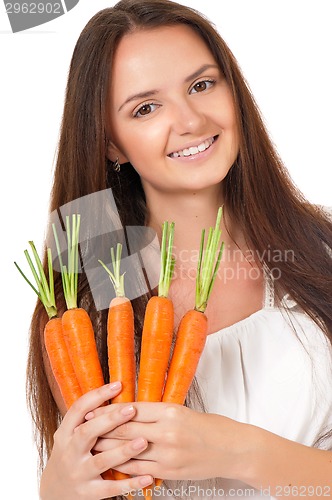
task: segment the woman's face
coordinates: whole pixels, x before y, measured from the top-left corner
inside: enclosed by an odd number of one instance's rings
[[[124,36],[117,49],[112,70],[112,82],[110,92],[110,134],[115,148],[110,145],[109,156],[113,161],[118,156],[121,162],[129,161],[140,175],[145,192],[192,192],[218,185],[223,180],[236,158],[238,151],[238,136],[232,95],[211,53],[200,37],[189,26],[178,25],[140,31]]]

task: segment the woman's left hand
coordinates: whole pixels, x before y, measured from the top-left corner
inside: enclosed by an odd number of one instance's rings
[[[117,467],[119,471],[132,475],[143,475],[147,474],[165,479],[203,479],[220,476],[227,478],[240,479],[239,475],[243,461],[243,456],[246,439],[245,434],[250,426],[235,421],[219,415],[200,413],[183,406],[165,403],[132,403],[136,411],[134,418],[100,438],[95,446],[96,451],[103,451],[111,449],[118,445],[119,440],[131,440],[137,437],[144,437],[149,443],[148,448],[143,452],[133,459]],[[95,410],[94,414],[111,411],[109,406]]]

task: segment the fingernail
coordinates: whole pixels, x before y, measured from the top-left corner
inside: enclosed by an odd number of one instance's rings
[[[146,448],[147,444],[145,439],[143,438],[136,438],[132,443],[132,448],[135,450],[142,450]]]
[[[153,482],[153,480],[151,476],[144,476],[139,479],[139,481],[140,485],[144,487],[145,486],[147,486]]]
[[[91,420],[94,416],[94,412],[92,411],[88,412],[85,416],[86,421],[87,420]]]
[[[132,414],[134,412],[134,408],[131,404],[130,406],[125,406],[125,407],[121,409],[121,414],[126,416]]]
[[[118,381],[111,383],[109,386],[111,390],[117,390],[121,388],[121,382]]]

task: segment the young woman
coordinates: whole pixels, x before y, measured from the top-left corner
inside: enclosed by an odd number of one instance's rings
[[[332,350],[331,267],[332,225],[325,211],[306,202],[291,182],[267,134],[255,102],[228,47],[205,18],[193,10],[167,0],[125,0],[96,14],[86,26],[78,40],[71,63],[50,211],[54,211],[71,201],[111,188],[123,226],[150,226],[159,234],[163,220],[174,220],[176,225],[174,249],[177,265],[169,296],[174,300],[176,323],[194,303],[196,255],[201,230],[214,224],[218,206],[224,206],[222,227],[226,250],[208,307],[209,335],[197,373],[198,401],[190,407],[155,403],[100,405],[121,391],[121,384],[108,385],[84,395],[67,413],[44,353],[42,334],[46,319],[41,306],[37,305],[32,324],[28,374],[30,402],[37,432],[41,457],[48,459],[41,478],[41,499],[99,499],[118,495],[151,484],[153,477],[163,477],[168,488],[161,490],[164,496],[180,495],[192,498],[214,496],[310,496],[314,498],[332,495],[332,455],[331,451],[332,405]],[[106,375],[105,341],[107,310],[97,311],[84,271],[79,278],[79,303],[88,310],[93,322]],[[134,300],[138,353],[145,304],[149,293]],[[101,474],[111,467],[134,477],[119,481],[103,480]],[[63,304],[60,277],[56,279],[57,303]]]

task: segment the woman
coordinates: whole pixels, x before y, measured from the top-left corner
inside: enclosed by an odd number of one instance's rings
[[[153,477],[163,477],[170,490],[162,490],[164,495],[178,494],[192,498],[223,495],[244,496],[247,488],[251,496],[331,496],[332,458],[330,447],[332,396],[332,361],[331,268],[332,226],[326,213],[305,201],[292,184],[268,136],[256,106],[230,50],[206,19],[195,11],[166,0],[125,0],[95,15],[80,35],[71,63],[51,204],[51,212],[83,196],[111,188],[123,226],[150,226],[159,234],[163,220],[176,221],[175,252],[177,266],[170,293],[174,302],[176,324],[186,309],[193,308],[195,253],[202,228],[213,225],[218,207],[224,205],[223,234],[226,250],[208,307],[209,335],[197,374],[198,394],[203,406],[193,402],[193,408],[157,403],[98,407],[121,390],[120,384],[104,387],[83,396],[65,415],[65,407],[44,355],[41,335],[46,319],[41,306],[37,305],[32,324],[28,376],[30,401],[38,435],[41,455],[49,458],[41,479],[41,498],[96,499],[115,496],[151,484]],[[97,312],[85,273],[81,273],[79,287],[80,304],[89,311],[95,327],[102,363],[107,374],[107,364],[104,350],[107,310]],[[138,353],[144,309],[148,294],[134,300]],[[99,474],[112,467],[135,477],[121,481],[103,480]],[[59,305],[62,299],[60,277],[55,281]],[[174,480],[186,487],[176,491]]]

